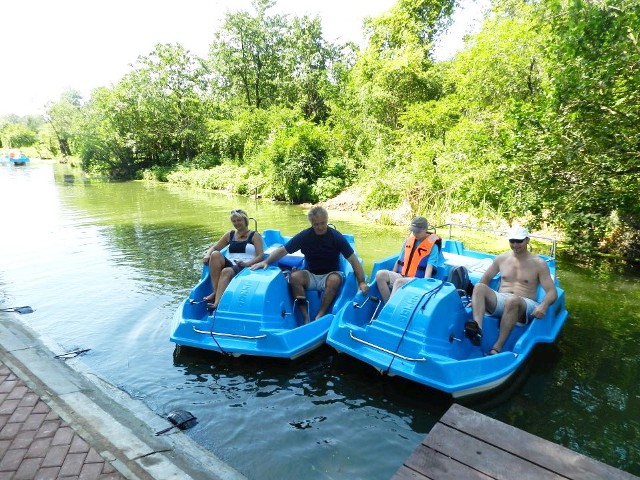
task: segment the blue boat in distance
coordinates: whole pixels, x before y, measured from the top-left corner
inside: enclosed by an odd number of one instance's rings
[[[497,339],[499,326],[497,318],[485,314],[482,327],[483,334],[481,346],[475,346],[465,337],[464,324],[472,318],[470,299],[466,292],[447,280],[450,270],[461,265],[467,269],[472,284],[477,283],[496,255],[466,249],[461,241],[443,238],[443,253],[447,266],[438,269],[437,278],[416,279],[403,286],[383,305],[378,298],[379,292],[374,280],[366,299],[359,291],[351,304],[346,304],[336,315],[328,333],[327,343],[338,351],[371,365],[383,374],[396,375],[450,394],[455,398],[475,396],[499,387],[506,383],[525,362],[537,343],[554,343],[568,316],[565,304],[565,296],[556,275],[555,240],[530,234],[531,239],[552,242],[550,255],[540,255],[548,264],[558,295],[557,299],[548,309],[545,317],[514,328],[500,353],[490,356],[486,355]],[[397,258],[396,254],[374,263],[371,279],[379,269],[391,269]],[[492,288],[497,289],[500,281],[499,273],[489,282]],[[538,301],[545,295],[541,285],[538,290]],[[450,237],[452,227],[474,228],[450,224]]]
[[[234,356],[251,355],[294,359],[319,347],[325,342],[328,329],[335,313],[353,298],[358,288],[355,275],[349,262],[340,256],[340,269],[345,275],[345,280],[328,314],[303,326],[301,313],[289,290],[288,279],[292,269],[304,268],[304,258],[299,251],[284,257],[277,263],[265,269],[252,270],[245,268],[234,277],[223,294],[216,309],[209,310],[203,298],[212,292],[208,265],[203,266],[201,279],[175,313],[172,325],[170,340],[178,345],[209,350]],[[287,242],[291,238],[282,235],[279,230],[264,230],[265,259],[270,252]],[[307,291],[309,318],[314,318],[320,306],[321,292]],[[352,235],[344,235],[355,252],[355,242]]]
[[[26,165],[31,159],[19,150],[13,149],[7,153],[3,155],[3,162],[6,161],[15,166],[19,166]]]

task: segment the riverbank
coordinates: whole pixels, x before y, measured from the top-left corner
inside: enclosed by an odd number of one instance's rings
[[[529,219],[525,218],[507,220],[496,216],[480,217],[468,212],[457,212],[422,209],[416,211],[407,201],[403,201],[398,207],[387,209],[369,209],[362,207],[366,194],[362,186],[354,185],[332,198],[318,203],[328,209],[331,218],[349,221],[365,221],[373,225],[403,228],[408,224],[415,215],[421,215],[427,218],[432,226],[446,225],[450,223],[468,225],[499,231],[507,231],[514,224],[526,225]],[[150,173],[144,176],[144,182],[151,184],[170,185],[207,192],[221,193],[259,199],[250,193],[244,194],[235,193],[235,187],[231,186],[224,190],[211,189],[188,183],[172,181],[166,175],[160,180]],[[564,235],[556,229],[544,228],[530,232],[533,234],[555,238],[561,241]],[[78,159],[71,158],[66,160],[71,168],[80,170]],[[314,205],[310,203],[297,204],[301,209],[306,211]]]

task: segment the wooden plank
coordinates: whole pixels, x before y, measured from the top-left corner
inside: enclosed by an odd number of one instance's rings
[[[552,480],[562,480],[563,478],[553,472],[539,466],[499,448],[450,427],[441,423],[437,423],[423,442],[427,446],[444,455],[452,457],[459,462],[492,478],[503,480],[511,479]]]
[[[514,479],[523,480],[556,479],[601,479],[640,480],[640,478],[528,433],[461,406],[454,403],[394,476],[392,480],[484,479]]]
[[[404,468],[420,473],[424,476],[404,477],[409,478],[440,480],[440,479],[491,480],[491,478],[451,457],[442,454],[421,444],[416,449],[413,453],[404,463]]]
[[[391,480],[431,480],[430,478],[403,465],[398,470],[394,475]]]
[[[614,478],[624,480],[638,480],[638,477],[610,466],[581,454],[528,433],[454,403],[440,420],[441,423],[488,444],[522,458],[536,465],[542,466],[567,478],[573,478],[583,480],[599,480],[603,478]]]

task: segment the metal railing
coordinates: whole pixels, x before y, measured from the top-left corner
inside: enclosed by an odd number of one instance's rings
[[[435,227],[438,228],[448,227],[449,233],[449,239],[453,238],[452,237],[452,230],[454,227],[458,228],[474,230],[483,232],[487,232],[502,236],[506,235],[508,231],[499,230],[462,224],[452,223],[448,223]],[[550,250],[549,257],[555,257],[556,249],[557,239],[553,237],[544,236],[540,235],[529,235],[529,238],[533,238],[550,242]]]
[[[374,344],[361,339],[353,335],[352,330],[349,333],[351,339],[375,349],[382,351],[388,354],[402,359],[407,361],[418,362],[423,362],[427,360],[425,357],[417,358],[407,357]]]
[[[255,340],[265,338],[268,336],[265,334],[253,336],[249,336],[234,334],[225,333],[205,330],[200,330],[194,326],[192,330],[196,333],[217,336],[234,338],[250,340]]]

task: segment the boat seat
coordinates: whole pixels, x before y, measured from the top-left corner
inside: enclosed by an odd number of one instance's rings
[[[301,269],[303,268],[304,260],[304,256],[299,252],[294,252],[296,253],[286,255],[278,261],[278,267],[282,270],[287,270],[291,271]]]
[[[281,270],[286,271],[291,271],[295,270],[302,269],[304,264],[304,256],[301,251],[297,251],[286,255],[277,261],[277,265]],[[264,251],[264,258],[267,258],[272,252],[276,250],[282,246],[281,244],[274,244]]]

